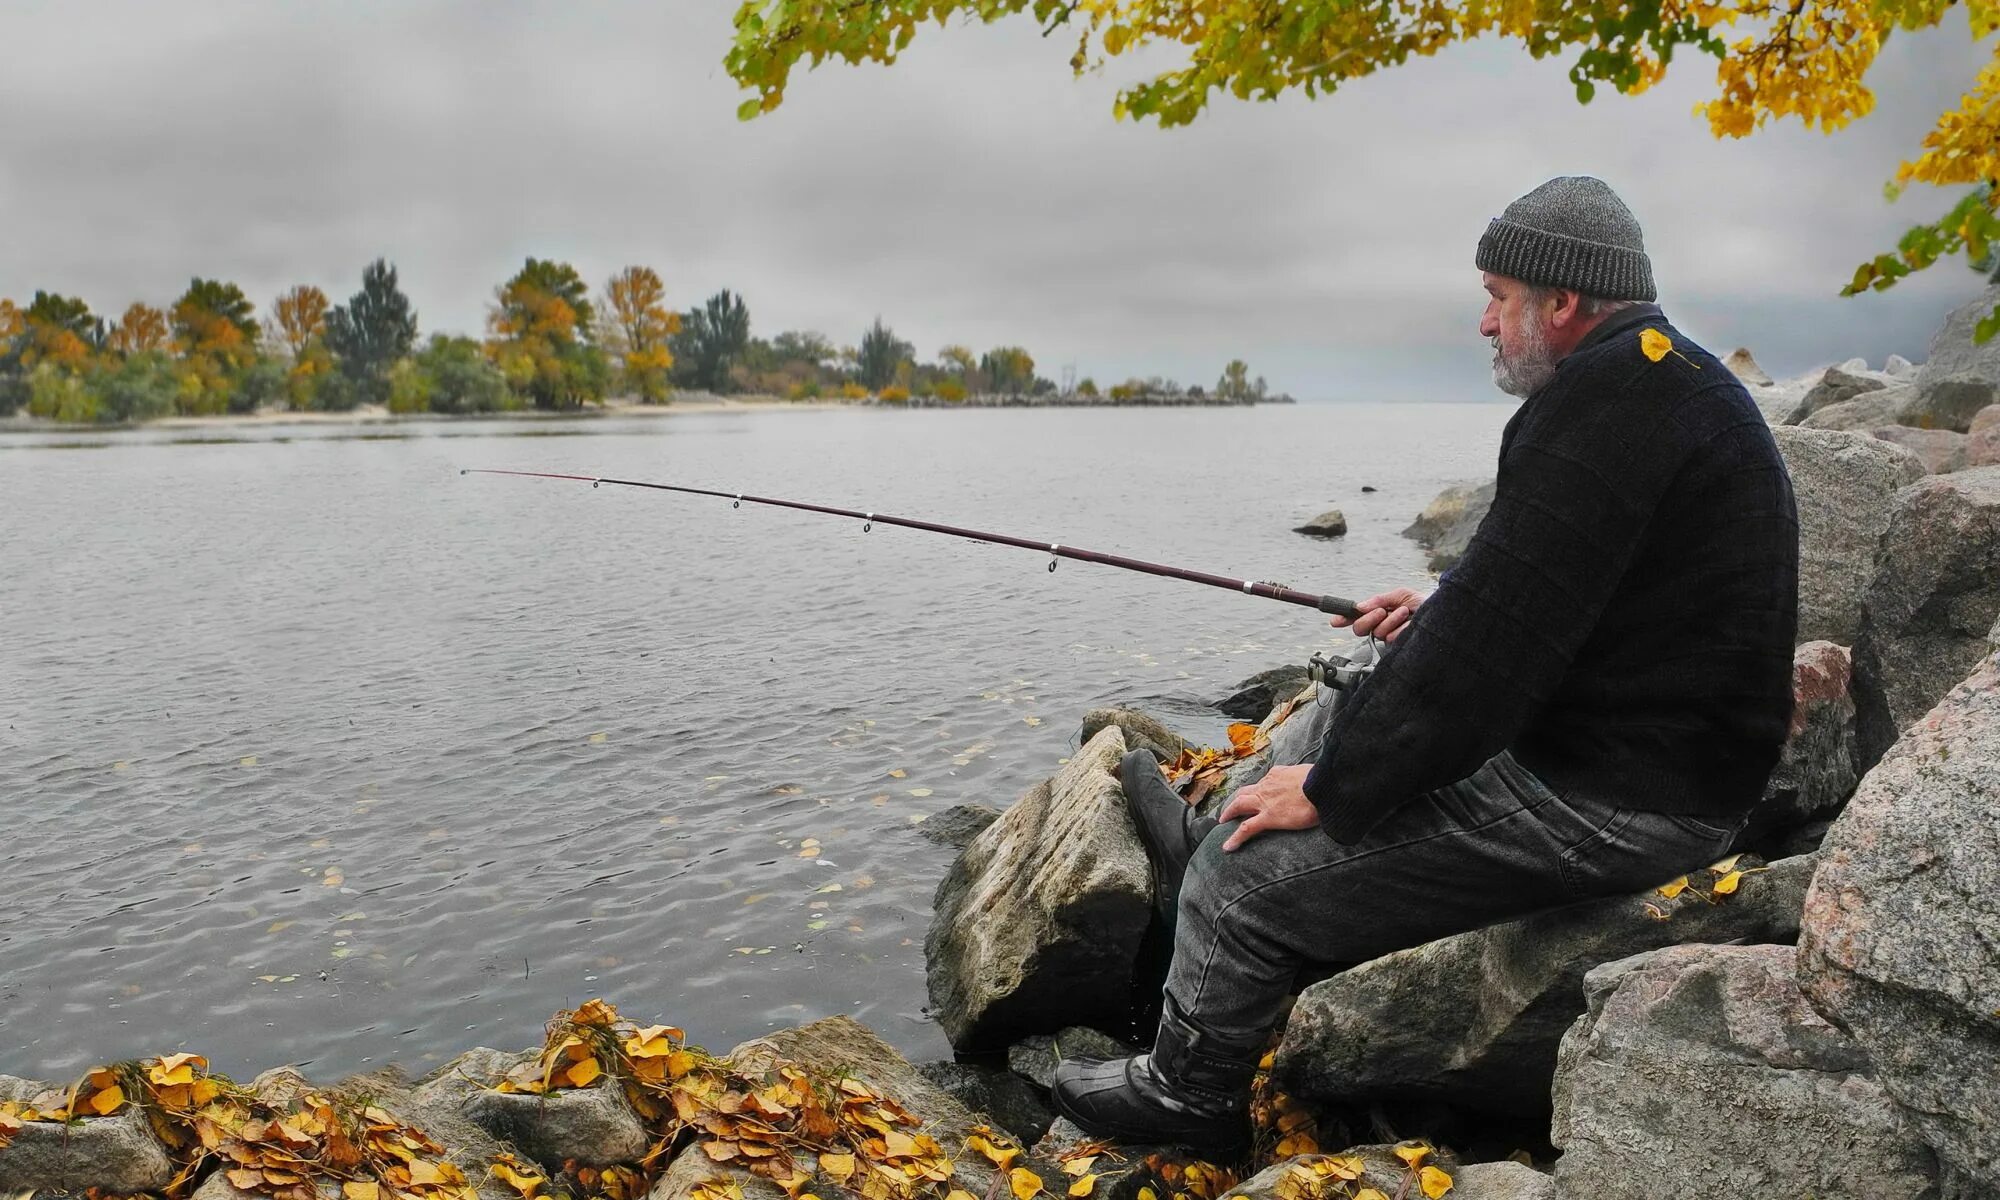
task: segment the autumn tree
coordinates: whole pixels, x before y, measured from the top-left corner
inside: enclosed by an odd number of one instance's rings
[[[0,415],[10,415],[27,401],[27,387],[24,373],[19,362],[19,346],[26,333],[26,321],[18,306],[10,299],[0,299]]]
[[[323,290],[309,285],[299,285],[282,294],[274,301],[270,319],[271,331],[288,356],[295,361],[301,358],[309,346],[324,334],[330,303]]]
[[[1215,387],[1215,396],[1225,400],[1246,400],[1251,398],[1252,390],[1247,363],[1237,358],[1227,364]]]
[[[143,303],[135,302],[126,309],[116,326],[112,327],[107,336],[107,345],[117,355],[128,356],[158,352],[168,349],[172,335],[166,314],[159,309]]]
[[[954,370],[963,377],[976,368],[977,361],[971,349],[963,345],[953,344],[942,347],[938,353],[939,362],[949,369]]]
[[[608,365],[594,339],[596,313],[583,280],[570,264],[529,258],[520,272],[497,289],[488,317],[489,351],[511,384],[530,397],[539,408],[567,408],[602,399],[608,382]]]
[[[913,356],[914,350],[910,343],[898,339],[890,328],[877,316],[872,324],[863,334],[857,349],[857,368],[859,383],[874,392],[900,381],[907,390],[907,382],[898,380],[898,368]]]
[[[397,269],[385,259],[377,259],[364,269],[361,289],[345,304],[326,313],[324,343],[338,359],[340,371],[350,383],[352,398],[361,402],[387,403],[391,367],[410,353],[418,334],[417,313],[400,287]]]
[[[668,373],[674,361],[668,342],[682,327],[680,315],[666,307],[664,286],[659,276],[650,268],[634,266],[621,271],[606,284],[604,300],[607,347],[617,361],[625,385],[648,403],[657,403],[666,397]]]
[[[1680,48],[1715,60],[1716,95],[1698,108],[1716,137],[1741,137],[1780,119],[1832,133],[1871,111],[1875,99],[1864,79],[1892,33],[1939,26],[1959,7],[1950,0],[1653,0],[1631,5],[1620,0],[1452,0],[1429,4],[1307,0],[1275,5],[1263,0],[858,0],[837,5],[797,0],[747,0],[736,10],[736,38],[725,65],[742,86],[756,93],[738,108],[745,120],[778,107],[794,67],[830,60],[893,63],[924,22],[1034,20],[1046,36],[1070,48],[1069,65],[1079,75],[1127,52],[1175,50],[1180,63],[1120,90],[1112,112],[1178,126],[1196,118],[1215,94],[1267,101],[1294,90],[1310,97],[1458,43],[1492,35],[1516,41],[1536,59],[1563,56],[1578,100],[1587,104],[1600,86],[1635,95],[1661,81]],[[1972,189],[1936,221],[1910,229],[1896,249],[1859,266],[1845,292],[1883,288],[1951,253],[1978,260],[2000,236],[2000,45],[1994,55],[1888,182],[1891,195],[1913,183]],[[2000,2],[1968,0],[1962,9],[1976,42],[2000,29]],[[2000,308],[1979,330],[1983,338],[2000,329]]]
[[[693,387],[715,392],[728,390],[730,369],[741,359],[750,344],[750,316],[742,297],[724,289],[684,315],[681,330],[673,342],[681,377]]]
[[[1001,394],[1024,394],[1033,390],[1035,380],[1033,359],[1024,348],[1016,346],[1003,346],[992,349],[980,357],[979,372],[984,375],[991,390]]]
[[[104,322],[92,313],[87,303],[80,299],[37,290],[31,305],[19,317],[25,327],[22,343],[17,350],[22,368],[30,372],[42,364],[72,372],[80,370],[90,359],[93,349],[103,345],[105,338]]]

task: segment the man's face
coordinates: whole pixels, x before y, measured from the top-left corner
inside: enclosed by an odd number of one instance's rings
[[[1496,386],[1511,395],[1526,397],[1548,382],[1555,374],[1556,358],[1551,345],[1549,323],[1551,302],[1517,279],[1488,272],[1481,273],[1489,299],[1481,319],[1480,332],[1494,344],[1493,375]]]

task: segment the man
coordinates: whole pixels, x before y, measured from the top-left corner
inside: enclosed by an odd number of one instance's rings
[[[1467,551],[1427,599],[1405,589],[1370,598],[1352,627],[1391,642],[1371,677],[1335,713],[1315,763],[1278,767],[1230,799],[1216,822],[1194,816],[1141,754],[1121,767],[1129,802],[1158,868],[1169,881],[1183,871],[1163,1017],[1152,1053],[1105,1063],[1064,1062],[1054,1080],[1057,1108],[1094,1135],[1225,1152],[1243,1145],[1248,1083],[1296,978],[1316,965],[1349,963],[1588,897],[1638,891],[1722,856],[1761,793],[1787,733],[1796,614],[1797,518],[1789,479],[1767,424],[1734,376],[1662,315],[1638,222],[1610,188],[1594,178],[1554,178],[1513,203],[1483,233],[1476,256],[1489,297],[1479,331],[1495,343],[1494,382],[1525,401],[1503,432],[1494,499]]]

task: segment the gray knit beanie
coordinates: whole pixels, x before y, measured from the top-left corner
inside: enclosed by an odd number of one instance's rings
[[[1519,279],[1531,284],[1568,289],[1602,299],[1652,301],[1657,295],[1639,223],[1613,190],[1601,180],[1586,176],[1566,176],[1549,180],[1508,206],[1501,217],[1492,220],[1479,242],[1475,264],[1482,270]]]

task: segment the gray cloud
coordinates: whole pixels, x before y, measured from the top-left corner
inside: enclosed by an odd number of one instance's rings
[[[1156,372],[1206,382],[1235,354],[1301,397],[1488,398],[1470,251],[1488,216],[1549,174],[1591,172],[1618,186],[1644,223],[1669,312],[1717,350],[1748,343],[1774,371],[1852,356],[1920,355],[1931,328],[1977,281],[1950,265],[1884,295],[1844,301],[1833,295],[1855,264],[1945,202],[1921,191],[1890,207],[1879,187],[1983,59],[1961,29],[1894,40],[1874,74],[1878,111],[1832,139],[1785,125],[1740,142],[1715,142],[1689,110],[1713,85],[1700,61],[1648,95],[1576,105],[1557,62],[1533,63],[1511,45],[1475,44],[1351,85],[1331,100],[1217,105],[1190,130],[1111,121],[1116,82],[1165,58],[1115,63],[1124,74],[1072,81],[1058,47],[1027,25],[926,31],[894,69],[830,67],[796,79],[783,110],[746,126],[733,118],[739,94],[721,68],[731,6],[659,3],[155,3],[11,4],[0,122],[0,295],[48,288],[82,294],[102,311],[171,298],[193,273],[234,278],[261,302],[299,281],[344,297],[376,254],[396,260],[428,327],[477,332],[490,289],[528,254],[566,258],[594,280],[634,261],[657,267],[682,305],[726,285],[747,294],[759,331],[808,326],[848,341],[878,312],[927,354],[946,342],[1027,344],[1049,372],[1068,362],[1101,379]]]

